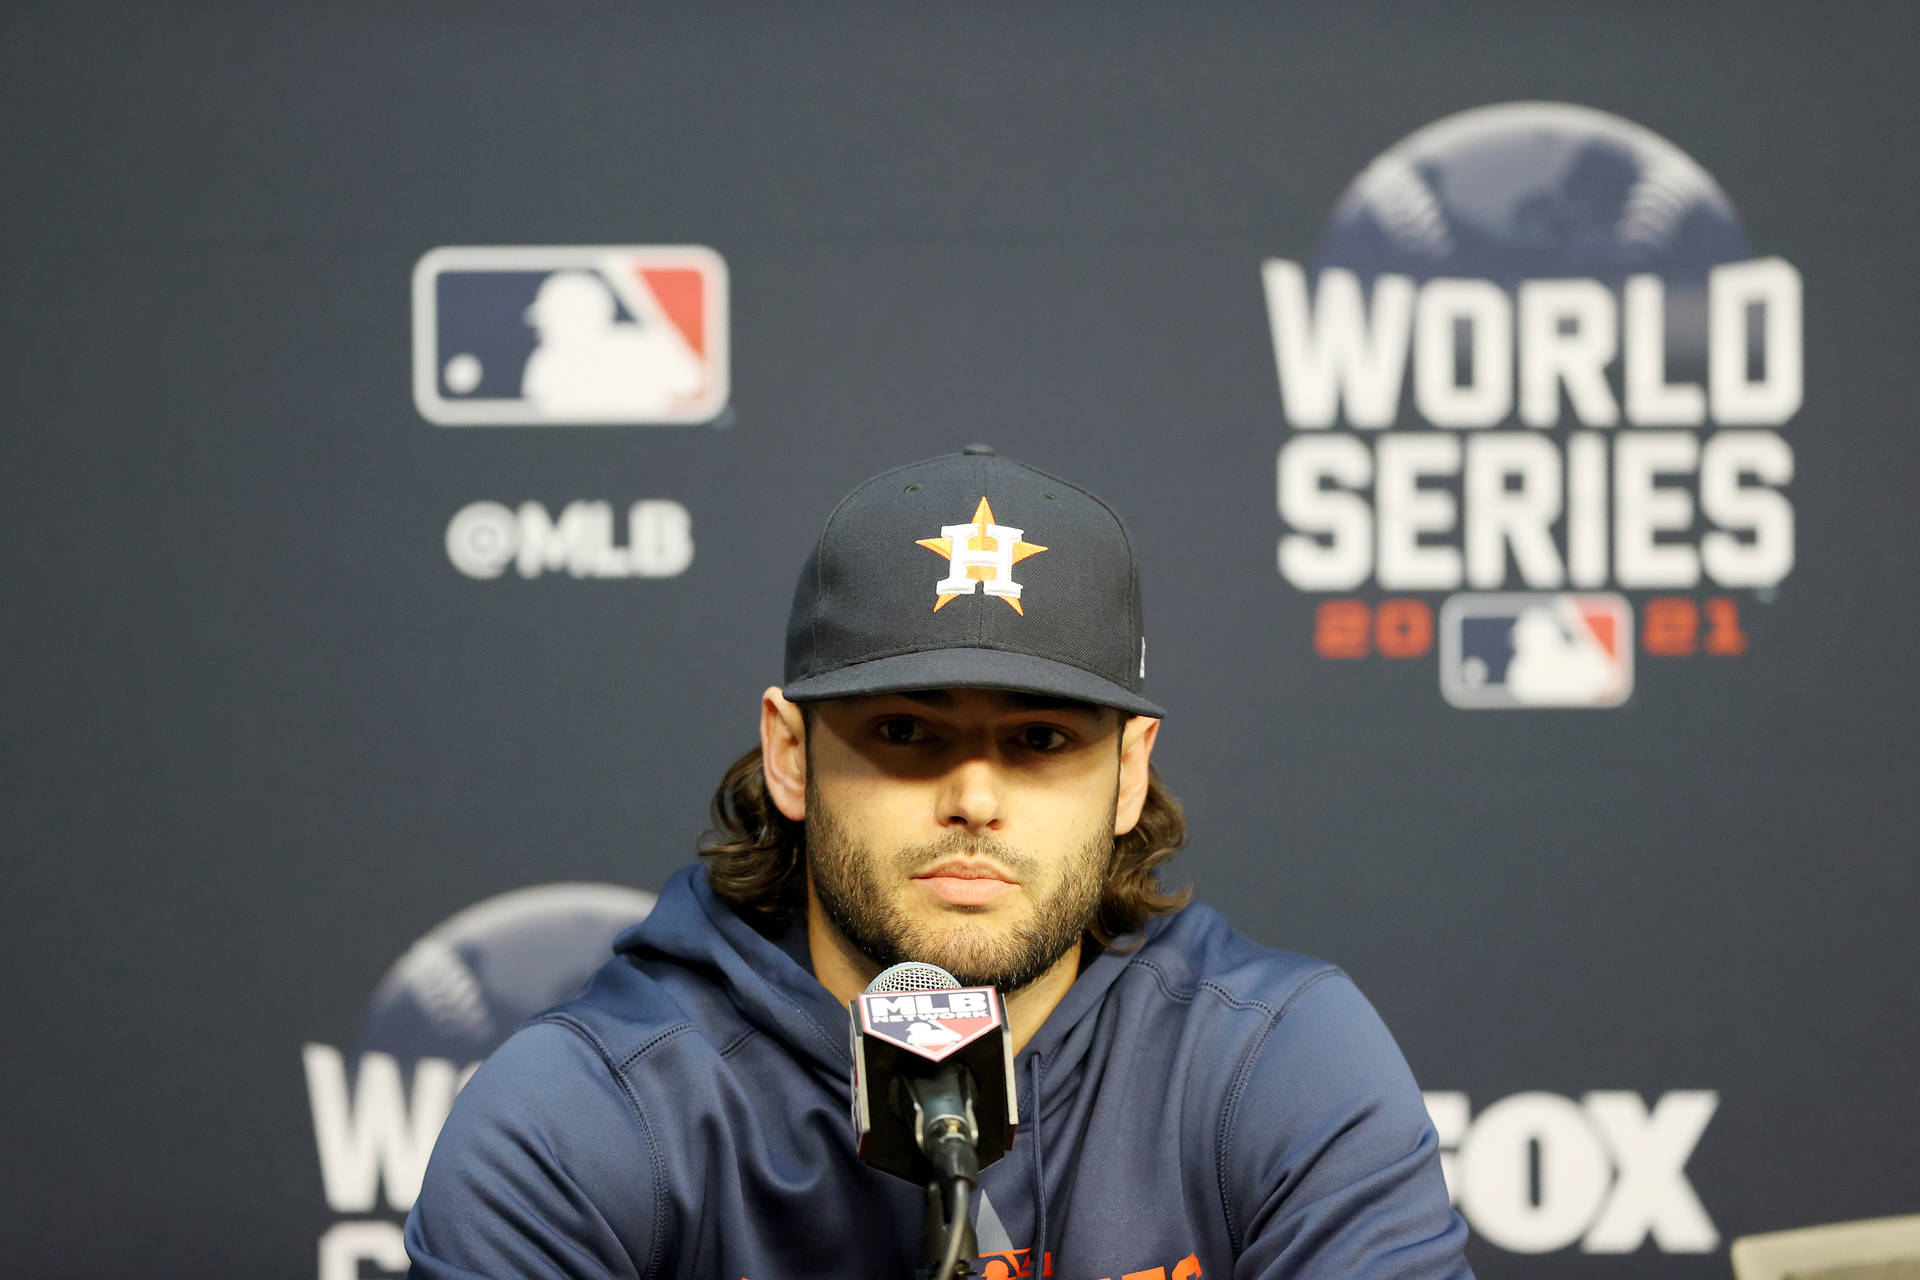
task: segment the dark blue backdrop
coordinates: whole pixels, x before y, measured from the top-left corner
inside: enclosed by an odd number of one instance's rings
[[[790,584],[827,509],[865,474],[976,439],[1087,484],[1125,514],[1141,551],[1165,772],[1194,821],[1179,869],[1253,937],[1348,966],[1394,1027],[1448,1136],[1481,1276],[1722,1277],[1727,1240],[1751,1232],[1917,1208],[1916,605],[1915,125],[1912,8],[1064,5],[1030,8],[18,4],[0,18],[4,381],[7,884],[0,948],[12,980],[1,1237],[22,1275],[378,1274],[453,1068],[411,1095],[343,1092],[382,976],[445,919],[515,888],[564,881],[654,888],[690,855],[714,781],[751,738],[757,691],[777,678]],[[1615,708],[1463,710],[1442,697],[1447,587],[1304,589],[1278,571],[1279,541],[1315,533],[1276,504],[1282,449],[1313,433],[1347,437],[1371,473],[1323,482],[1367,502],[1363,533],[1419,517],[1370,427],[1300,425],[1284,408],[1261,264],[1318,262],[1343,193],[1373,161],[1422,128],[1476,107],[1537,99],[1581,105],[1652,132],[1717,182],[1754,257],[1783,259],[1803,283],[1804,399],[1770,432],[1791,448],[1790,481],[1735,467],[1729,485],[1781,495],[1794,537],[1791,570],[1762,585],[1632,586],[1610,570],[1586,591],[1626,602],[1630,635],[1562,637],[1589,662],[1632,663],[1631,696]],[[434,426],[414,406],[411,273],[430,249],[460,246],[709,245],[726,262],[729,328],[701,331],[731,362],[730,404],[708,425]],[[1535,247],[1393,267],[1419,280],[1573,273],[1569,225],[1547,219]],[[468,1028],[513,1014],[495,979],[432,946],[408,969]],[[449,522],[479,502],[478,538],[535,552],[478,578],[449,559]],[[1611,187],[1613,231],[1700,192],[1657,166],[1650,185]],[[1689,504],[1661,545],[1700,545],[1710,498],[1683,465],[1658,480]],[[1409,389],[1394,426],[1410,440],[1484,437],[1423,419]],[[1493,171],[1539,177],[1554,161],[1502,142]],[[1568,402],[1537,436],[1568,457],[1581,426]],[[1464,227],[1478,180],[1467,170],[1436,207]],[[1407,482],[1448,508],[1464,463]],[[1633,1167],[1658,1194],[1610,1209]],[[1445,514],[1414,548],[1463,545]],[[1403,235],[1431,212],[1402,184]],[[1658,429],[1699,446],[1726,424]],[[1550,593],[1511,564],[1500,590]]]

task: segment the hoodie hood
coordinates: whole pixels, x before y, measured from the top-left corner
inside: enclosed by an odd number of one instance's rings
[[[736,1014],[756,1031],[773,1039],[821,1073],[837,1075],[846,1088],[852,1070],[849,1013],[812,974],[804,918],[797,918],[773,936],[764,935],[712,892],[702,864],[676,871],[661,892],[656,906],[646,919],[615,938],[614,950],[654,977],[685,1003],[710,1004],[721,991]],[[689,974],[706,978],[701,984],[684,981]],[[697,1020],[698,1008],[686,1009]]]

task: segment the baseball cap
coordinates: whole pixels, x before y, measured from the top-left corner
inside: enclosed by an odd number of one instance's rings
[[[1165,712],[1143,696],[1145,640],[1136,559],[1123,523],[1107,504],[1074,484],[994,453],[983,444],[884,472],[858,486],[834,509],[802,571],[789,617],[783,693],[796,702],[938,688],[989,688],[1062,697],[1158,718]]]

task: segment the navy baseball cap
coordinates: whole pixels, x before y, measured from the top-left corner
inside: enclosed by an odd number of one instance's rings
[[[963,451],[886,471],[860,485],[835,508],[801,574],[788,623],[784,696],[797,702],[942,688],[988,688],[1062,697],[1158,718],[1165,712],[1143,696],[1145,647],[1136,559],[1123,523],[1108,505],[1077,486],[973,444]]]

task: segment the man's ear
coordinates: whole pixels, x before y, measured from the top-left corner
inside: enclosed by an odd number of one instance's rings
[[[1161,722],[1155,718],[1134,716],[1122,721],[1119,781],[1115,817],[1115,835],[1122,835],[1132,830],[1139,820],[1148,791],[1150,758]]]
[[[781,813],[791,821],[800,822],[806,818],[806,728],[799,706],[787,700],[778,687],[768,687],[763,694],[760,722],[762,765],[768,794]]]

